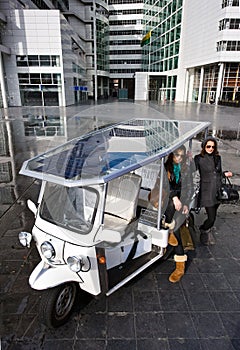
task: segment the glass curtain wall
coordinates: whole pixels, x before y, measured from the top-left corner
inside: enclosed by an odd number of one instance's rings
[[[237,63],[226,63],[225,68],[223,82],[222,94],[220,102],[220,104],[232,105],[233,104],[237,106],[240,106],[240,62],[235,62]]]
[[[170,76],[169,71],[171,71],[178,68],[178,64],[180,41],[182,14],[182,0],[145,0],[144,19],[144,35],[150,32],[150,41],[147,45],[143,45],[142,50],[143,57],[142,64],[142,70],[149,73],[153,72],[166,73],[161,75],[161,86],[158,84],[155,85],[161,90],[154,92],[155,99],[159,99],[175,100],[176,86],[177,81],[176,76]]]
[[[218,103],[222,105],[231,105],[240,106],[240,88],[239,90],[240,82],[240,63],[239,62],[231,63],[225,63],[224,70],[222,82],[222,86],[220,96]],[[217,64],[204,67],[203,87],[202,90],[201,102],[206,103],[215,103],[216,94],[218,81],[219,69],[219,65]],[[192,98],[192,102],[197,102],[199,93],[201,69],[199,67],[195,69],[194,78]]]

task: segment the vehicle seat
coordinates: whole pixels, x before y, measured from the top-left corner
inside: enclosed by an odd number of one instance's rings
[[[108,185],[106,201],[104,219],[104,228],[113,230],[118,231],[122,234],[126,231],[126,228],[129,224],[136,216],[136,212],[139,193],[141,185],[141,177],[138,175],[129,173],[124,175],[109,182]]]

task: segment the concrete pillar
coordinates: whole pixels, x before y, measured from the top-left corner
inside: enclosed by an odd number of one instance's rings
[[[215,100],[215,104],[217,105],[219,101],[219,99],[221,95],[222,83],[223,79],[224,67],[224,63],[220,63],[219,66],[218,80],[217,85],[216,95]]]
[[[8,107],[7,96],[5,83],[4,74],[3,61],[2,57],[2,53],[0,51],[0,83],[2,96],[3,102],[3,108],[7,108]]]
[[[189,71],[188,69],[186,70],[185,81],[184,95],[183,100],[184,102],[188,102],[189,98],[189,80],[190,78]]]
[[[199,90],[198,99],[198,103],[201,103],[202,101],[202,94],[203,86],[204,72],[204,68],[202,65],[201,70],[200,77]]]
[[[194,83],[194,72],[191,70],[190,72],[189,70],[188,86],[188,99],[186,99],[190,102],[192,102],[193,85]]]

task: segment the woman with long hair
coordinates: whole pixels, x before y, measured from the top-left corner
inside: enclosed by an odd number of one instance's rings
[[[214,137],[208,136],[202,143],[202,148],[200,153],[194,157],[196,168],[199,172],[200,178],[200,185],[198,207],[205,207],[205,209],[207,216],[206,220],[199,226],[200,232],[200,242],[204,245],[215,244],[215,240],[212,232],[213,228],[216,218],[218,208],[220,203],[217,198],[217,194],[220,188],[221,184],[222,176],[229,177],[233,176],[231,171],[222,172],[222,164],[221,157],[218,152],[217,141]]]
[[[193,188],[190,178],[191,173],[189,165],[186,161],[186,147],[183,145],[171,153],[170,153],[165,163],[165,168],[169,185],[169,196],[167,206],[164,214],[166,227],[172,227],[168,224],[175,223],[174,228],[169,228],[169,238],[168,243],[174,247],[174,253],[175,269],[169,277],[169,281],[173,283],[180,281],[185,272],[185,263],[187,260],[187,256],[184,251],[181,238],[180,227],[184,222],[189,211],[188,205],[192,194]],[[155,197],[155,202],[152,197],[151,203],[156,207],[158,207],[158,198]]]

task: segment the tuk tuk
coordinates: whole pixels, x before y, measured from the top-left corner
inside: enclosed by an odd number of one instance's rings
[[[87,292],[92,296],[110,295],[164,256],[168,242],[168,229],[164,224],[164,208],[163,191],[167,191],[164,163],[166,157],[184,143],[191,150],[193,142],[200,133],[206,133],[210,123],[204,122],[147,119],[134,119],[102,128],[79,137],[24,162],[20,171],[21,174],[42,180],[37,205],[28,199],[27,203],[29,208],[35,214],[35,222],[31,232],[19,232],[19,240],[23,246],[29,247],[33,240],[40,255],[40,261],[31,274],[29,280],[32,289],[44,291],[40,304],[40,318],[48,327],[58,327],[67,321],[76,302],[80,300],[82,294]],[[157,210],[149,201],[149,195],[158,178],[159,182],[159,204]]]

